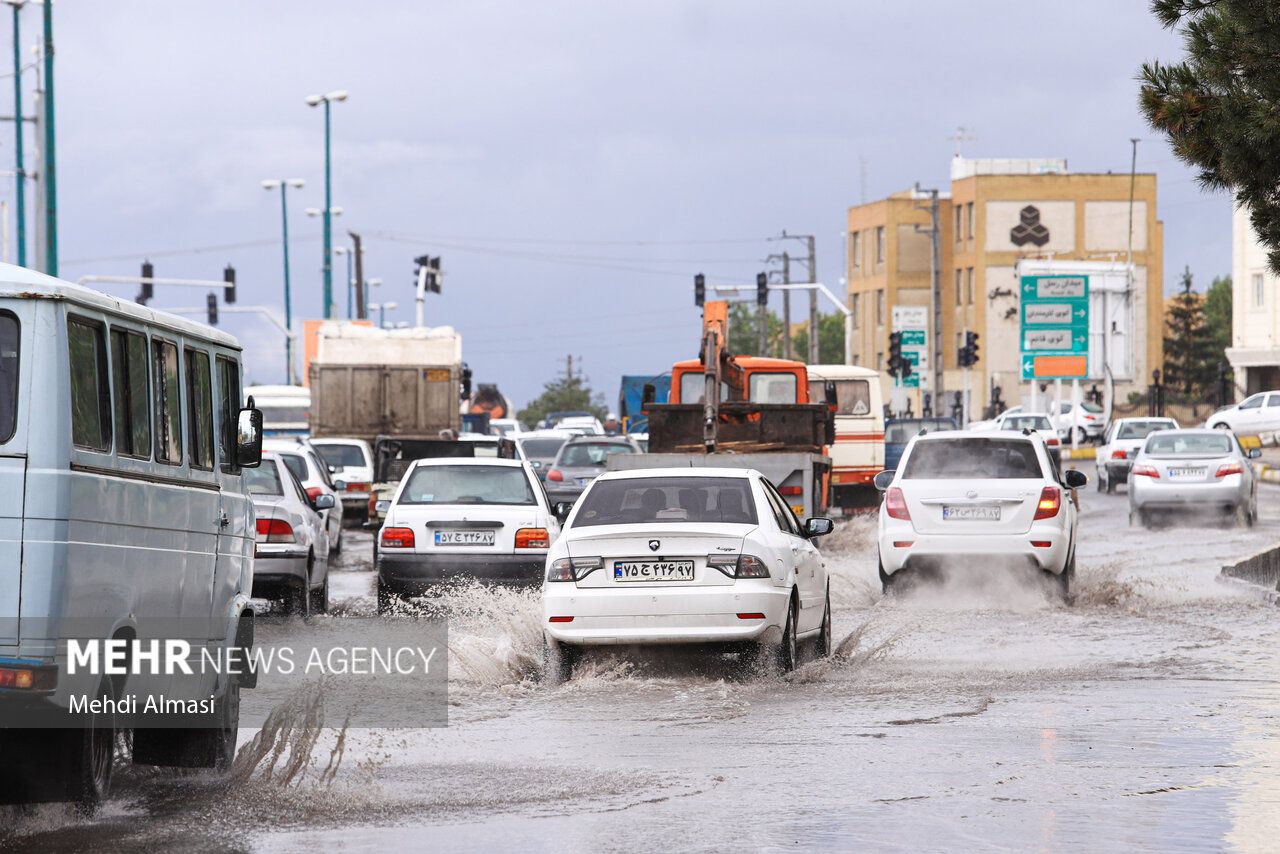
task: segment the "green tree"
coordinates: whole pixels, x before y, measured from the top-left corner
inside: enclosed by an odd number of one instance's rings
[[[819,314],[818,336],[819,348],[819,364],[843,364],[845,356],[845,321],[843,313]],[[793,337],[793,352],[798,359],[807,361],[809,349],[809,331],[807,324]]]
[[[1208,331],[1205,325],[1203,297],[1192,292],[1192,276],[1188,267],[1182,278],[1182,291],[1171,299],[1165,313],[1164,360],[1164,383],[1172,390],[1188,397],[1208,391],[1216,374],[1216,363],[1211,361]]]
[[[1204,299],[1204,323],[1208,342],[1207,353],[1208,360],[1215,369],[1218,362],[1226,363],[1225,350],[1232,344],[1232,280],[1229,275],[1215,278]]]
[[[560,411],[588,411],[603,421],[607,413],[603,396],[593,392],[580,375],[558,378],[545,384],[543,393],[517,413],[518,420],[531,427],[539,422],[551,412]]]
[[[756,356],[761,355],[759,351],[758,308],[754,303],[742,302],[735,302],[730,304],[728,316],[729,331],[728,340],[728,350],[733,355]],[[768,311],[766,315],[766,323],[768,348],[767,355],[780,357],[782,352],[783,323],[776,313]]]
[[[1204,188],[1232,191],[1249,209],[1251,223],[1262,244],[1267,247],[1271,270],[1280,273],[1280,156],[1280,38],[1280,4],[1270,0],[1152,0],[1151,11],[1166,29],[1181,29],[1187,57],[1178,64],[1143,63],[1140,76],[1140,108],[1152,127],[1168,136],[1177,158],[1199,170],[1199,181]]]

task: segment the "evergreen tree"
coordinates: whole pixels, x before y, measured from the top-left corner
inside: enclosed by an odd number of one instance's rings
[[[1190,397],[1210,390],[1216,374],[1216,360],[1211,361],[1208,331],[1205,326],[1203,298],[1191,291],[1193,278],[1188,267],[1182,278],[1182,292],[1172,298],[1165,312],[1164,363],[1163,379],[1166,386],[1175,392]]]
[[[1208,343],[1206,357],[1215,370],[1218,362],[1226,364],[1225,350],[1232,345],[1233,322],[1232,317],[1232,280],[1229,275],[1215,278],[1213,283],[1206,293],[1203,304],[1204,308],[1204,325]]]
[[[1199,182],[1207,189],[1231,190],[1248,208],[1252,225],[1262,244],[1268,248],[1271,268],[1280,274],[1280,160],[1280,122],[1275,105],[1280,104],[1280,4],[1272,0],[1152,0],[1151,11],[1166,29],[1181,29],[1187,54],[1185,61],[1171,65],[1153,61],[1141,67],[1140,107],[1151,126],[1167,135],[1178,158],[1199,170]]]
[[[559,411],[588,411],[603,421],[607,413],[603,396],[593,392],[581,376],[565,376],[546,383],[542,395],[532,401],[516,415],[518,420],[531,427],[546,417],[548,413]]]

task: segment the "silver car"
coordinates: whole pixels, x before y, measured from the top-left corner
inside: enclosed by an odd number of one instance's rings
[[[643,452],[637,442],[628,436],[582,435],[569,440],[562,447],[547,473],[544,483],[546,493],[553,507],[559,502],[572,503],[576,501],[595,478],[606,471],[606,457],[616,454],[638,454]]]
[[[1175,430],[1180,428],[1174,419],[1163,417],[1122,418],[1113,421],[1095,455],[1097,490],[1113,493],[1117,484],[1127,483],[1133,461],[1145,440],[1151,433],[1161,430]]]
[[[1245,451],[1232,433],[1226,431],[1203,429],[1160,430],[1149,436],[1133,461],[1129,477],[1130,524],[1150,526],[1156,514],[1190,510],[1198,515],[1218,514],[1251,526],[1257,517],[1257,477],[1249,460],[1261,456],[1258,449]]]
[[[329,550],[335,555],[341,554],[343,531],[342,524],[343,514],[340,495],[336,489],[330,476],[329,464],[323,461],[317,450],[305,439],[287,439],[276,438],[264,440],[264,449],[280,456],[301,483],[307,495],[313,500],[323,493],[333,497],[336,510],[323,509],[320,513],[329,542]]]
[[[254,504],[256,519],[256,536],[252,595],[259,598],[279,598],[287,612],[304,614],[325,613],[328,608],[329,573],[328,568],[330,551],[320,512],[335,507],[335,499],[330,493],[320,493],[312,500],[279,454],[264,453],[259,468],[244,468],[244,479]]]

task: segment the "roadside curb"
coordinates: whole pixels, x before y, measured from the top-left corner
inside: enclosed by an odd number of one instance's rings
[[[1096,448],[1092,447],[1084,447],[1073,450],[1068,448],[1063,448],[1060,452],[1061,459],[1065,460],[1092,459],[1096,459]]]
[[[1274,469],[1269,464],[1263,463],[1257,465],[1256,469],[1258,477],[1263,481],[1269,483],[1280,484],[1280,470]]]
[[[1280,545],[1247,557],[1231,565],[1225,565],[1221,568],[1218,581],[1243,584],[1262,594],[1267,601],[1273,604],[1280,603]]]

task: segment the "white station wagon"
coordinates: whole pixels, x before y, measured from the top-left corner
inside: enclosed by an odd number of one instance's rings
[[[879,513],[879,571],[884,592],[890,593],[908,573],[928,576],[949,573],[972,577],[1002,566],[1032,568],[1050,577],[1061,598],[1068,601],[1075,570],[1077,507],[1070,492],[1088,482],[1084,473],[1069,469],[1060,477],[1043,439],[1037,433],[946,431],[919,435],[910,441],[896,470],[877,474],[875,485],[886,492]]]
[[[821,656],[831,649],[831,618],[827,571],[812,540],[832,530],[832,521],[814,517],[800,524],[774,486],[756,470],[720,468],[671,468],[606,473],[595,479],[577,503],[548,555],[542,600],[548,677],[553,682],[568,678],[579,655],[585,647],[639,644],[715,644],[751,658],[767,654],[784,671],[795,667],[798,640],[813,639]]]

